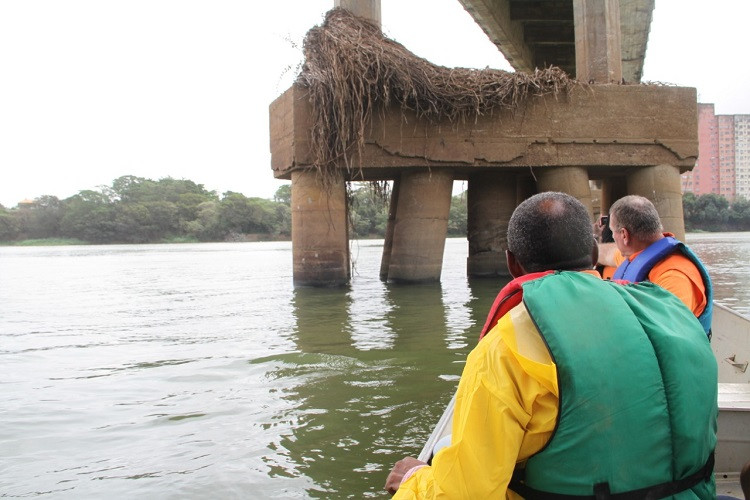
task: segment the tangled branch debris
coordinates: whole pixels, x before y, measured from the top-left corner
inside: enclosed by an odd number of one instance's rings
[[[355,170],[353,156],[361,157],[364,146],[366,127],[373,113],[380,112],[393,101],[400,104],[401,109],[415,112],[418,117],[436,121],[445,119],[454,124],[500,109],[514,109],[527,97],[568,91],[576,84],[560,68],[552,67],[529,74],[489,69],[442,68],[416,56],[400,44],[384,36],[379,27],[342,9],[333,9],[327,15],[323,24],[310,29],[304,41],[305,62],[297,82],[308,88],[313,111],[312,144],[315,166],[324,177],[339,175],[341,171],[330,167],[343,165],[350,174]]]

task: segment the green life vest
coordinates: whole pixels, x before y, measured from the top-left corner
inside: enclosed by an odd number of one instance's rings
[[[604,281],[585,273],[560,272],[523,284],[523,300],[533,321],[546,343],[557,368],[559,393],[559,412],[556,428],[546,447],[527,461],[522,484],[539,491],[567,495],[606,498],[609,492],[614,495],[671,483],[674,498],[715,498],[715,488],[712,473],[717,423],[717,364],[708,340],[695,316],[672,294],[651,283],[625,285]],[[701,480],[690,480],[691,488],[684,490],[685,479],[693,475]]]

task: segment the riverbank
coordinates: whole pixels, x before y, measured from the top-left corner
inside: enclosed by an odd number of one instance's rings
[[[31,239],[12,241],[0,241],[0,247],[17,246],[58,246],[81,245],[100,245],[104,246],[111,245],[134,244],[181,244],[204,243],[260,242],[292,241],[291,237],[286,235],[277,235],[262,233],[248,233],[246,234],[231,234],[225,240],[219,241],[206,241],[202,242],[195,238],[182,236],[150,242],[136,243],[110,242],[112,243],[93,243],[77,239],[55,238]],[[373,234],[366,237],[356,238],[356,240],[372,240],[383,239],[383,235]],[[448,238],[462,237],[461,235],[449,235]]]
[[[134,244],[184,244],[203,243],[197,239],[192,237],[178,236],[180,237],[169,238],[151,242],[137,243],[124,243],[120,242],[102,243],[94,243],[72,238],[53,238],[31,239],[12,241],[0,241],[0,246],[12,246],[16,247],[35,246],[61,246],[84,245],[99,245],[104,246],[111,245]],[[286,241],[291,241],[290,237],[281,235],[259,234],[235,234],[225,240],[218,242],[204,242],[207,243],[238,242]]]
[[[0,246],[57,246],[80,245],[87,245],[88,243],[84,241],[76,239],[54,238],[46,238],[42,239],[31,239],[15,241],[0,241]]]

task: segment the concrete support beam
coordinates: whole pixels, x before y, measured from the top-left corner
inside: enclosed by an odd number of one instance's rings
[[[400,177],[393,180],[388,217],[384,242],[383,252],[381,260],[380,279],[387,282],[390,263],[396,217],[401,181]]]
[[[453,173],[447,170],[403,171],[401,175],[388,269],[387,280],[395,282],[431,282],[440,280],[451,199],[453,180]]]
[[[573,0],[576,53],[576,78],[580,81],[602,83],[620,83],[623,77],[621,53],[620,12],[619,0]]]
[[[685,236],[680,175],[679,169],[670,165],[660,165],[652,167],[648,167],[635,170],[627,176],[627,188],[628,194],[640,195],[651,200],[660,216],[665,231],[674,233],[676,238],[684,241]]]
[[[517,205],[516,200],[517,192],[515,175],[511,173],[497,172],[488,172],[469,176],[467,201],[469,254],[467,260],[467,275],[473,277],[510,276],[506,263],[505,252],[507,248],[507,229],[510,216]]]
[[[623,71],[623,79],[629,83],[640,83],[642,76],[649,32],[654,8],[655,0],[620,0],[620,17],[621,51]]]
[[[395,179],[401,168],[429,168],[450,167],[459,176],[468,176],[485,167],[511,169],[519,173],[538,172],[545,167],[572,166],[588,168],[593,179],[621,173],[624,168],[669,164],[678,166],[683,172],[693,168],[698,153],[696,89],[661,86],[594,85],[589,88],[577,87],[571,94],[531,99],[515,112],[500,110],[458,124],[434,123],[417,117],[394,106],[381,113],[374,113],[365,140],[361,169],[355,170],[367,180]],[[313,162],[310,146],[310,103],[305,89],[295,85],[271,104],[271,159],[275,177],[287,179],[292,171],[309,167]]]
[[[512,21],[510,12],[511,0],[459,0],[464,7],[498,48],[506,59],[516,71],[533,72],[535,68],[531,49],[524,41],[524,32],[522,23]]]
[[[593,219],[593,210],[591,192],[588,173],[586,169],[578,167],[558,167],[542,169],[537,172],[537,184],[538,192],[553,191],[557,191],[566,193],[576,198],[584,204],[588,210],[591,218]]]
[[[357,16],[371,21],[378,26],[381,26],[381,0],[334,0],[334,7],[339,7],[348,10]]]
[[[614,201],[617,201],[612,198],[612,191],[613,185],[612,180],[608,178],[601,181],[600,204],[600,215],[605,215],[609,213],[609,209]]]
[[[518,205],[538,192],[535,179],[530,175],[518,175],[516,182],[516,206]]]
[[[601,199],[601,214],[609,214],[609,209],[613,203],[623,196],[627,195],[626,182],[623,177],[610,177],[602,180]]]
[[[345,183],[341,181],[331,186],[323,186],[316,171],[297,171],[292,173],[291,199],[292,215],[293,277],[295,286],[339,286],[348,283],[350,276],[350,260],[348,240],[347,209]]]

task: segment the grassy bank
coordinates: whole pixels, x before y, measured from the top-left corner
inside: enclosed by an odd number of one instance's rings
[[[102,243],[92,243],[81,240],[70,238],[46,238],[42,239],[30,239],[14,241],[0,241],[0,246],[52,246],[85,245],[100,244],[104,245],[111,244],[129,244],[120,242]],[[248,242],[271,241],[289,241],[292,239],[288,236],[283,236],[258,233],[260,234],[236,234],[223,241],[228,242]],[[165,238],[158,241],[146,242],[141,244],[173,244],[200,243],[201,241],[194,237],[190,236],[174,236],[176,237]]]
[[[0,242],[0,246],[54,246],[77,245],[84,245],[89,244],[84,241],[70,238],[46,238],[42,239],[31,239],[15,241],[8,241]]]

